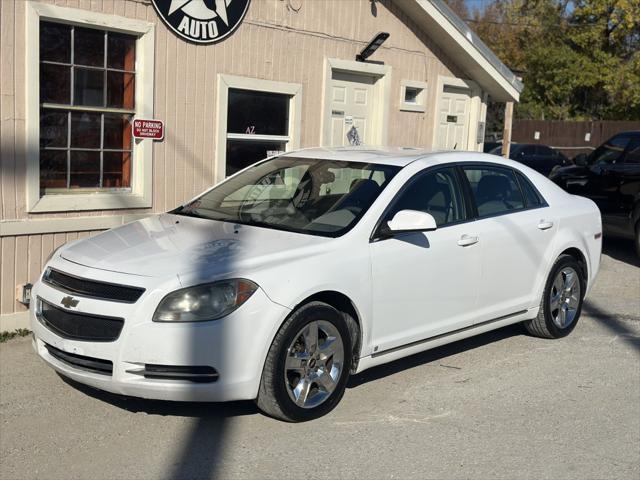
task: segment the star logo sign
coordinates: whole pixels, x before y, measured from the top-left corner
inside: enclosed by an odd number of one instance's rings
[[[232,33],[240,24],[249,6],[250,0],[152,0],[155,9],[166,25],[176,34],[186,40],[197,43],[208,44],[220,41]]]

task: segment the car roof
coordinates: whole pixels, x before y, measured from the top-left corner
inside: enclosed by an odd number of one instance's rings
[[[310,148],[288,152],[282,157],[290,157],[320,159],[361,162],[375,164],[393,165],[403,167],[416,160],[424,157],[435,152],[431,149],[407,147],[380,147],[356,146],[354,147],[322,147]]]
[[[634,136],[632,137],[640,136],[640,131],[624,131],[616,134],[611,137],[612,138],[619,136]]]
[[[323,147],[309,148],[285,153],[281,157],[305,158],[360,162],[366,163],[404,167],[419,160],[422,165],[427,166],[453,162],[478,161],[512,165],[513,161],[482,152],[456,150],[452,151],[407,147],[371,147],[360,146],[356,147]]]

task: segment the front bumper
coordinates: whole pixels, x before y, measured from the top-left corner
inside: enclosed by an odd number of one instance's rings
[[[271,301],[259,288],[244,305],[230,315],[216,321],[189,323],[155,323],[150,320],[159,300],[166,293],[150,290],[134,305],[80,297],[80,303],[71,311],[122,317],[126,320],[117,340],[110,342],[77,341],[61,337],[41,323],[33,307],[30,312],[31,329],[34,333],[33,348],[43,360],[61,374],[83,384],[113,393],[151,399],[183,401],[224,401],[253,399],[257,396],[264,360],[276,331],[288,313],[288,309]],[[177,378],[173,379],[146,378],[139,373],[145,364],[179,366],[212,366],[219,375],[215,381],[208,383],[198,383]],[[113,362],[112,375],[88,371],[63,361],[49,352],[46,344],[65,353]],[[34,287],[32,299],[40,298],[61,308],[61,300],[68,294],[39,281]],[[90,278],[101,278],[96,276],[96,271]]]

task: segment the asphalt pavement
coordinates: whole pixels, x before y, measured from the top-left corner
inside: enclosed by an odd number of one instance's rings
[[[528,336],[518,324],[367,371],[351,379],[348,390],[339,406],[325,418],[302,424],[286,424],[261,415],[252,402],[221,404],[187,404],[147,401],[111,395],[67,382],[35,357],[28,338],[14,339],[0,345],[0,479],[67,479],[324,478],[377,478],[634,479],[640,478],[640,267],[629,242],[607,241],[601,271],[575,332],[563,340],[542,340]]]

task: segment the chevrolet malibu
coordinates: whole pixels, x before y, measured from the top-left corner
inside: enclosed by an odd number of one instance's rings
[[[519,163],[480,153],[446,152],[434,153],[413,149],[383,149],[341,148],[302,150],[267,159],[240,172],[169,213],[152,216],[64,246],[52,254],[32,292],[31,322],[37,354],[62,375],[99,389],[130,396],[179,401],[227,401],[253,398],[266,414],[288,421],[304,421],[326,414],[341,400],[350,374],[519,321],[533,335],[549,339],[567,336],[577,324],[583,300],[598,273],[601,248],[601,218],[593,201],[569,194],[536,172]]]

